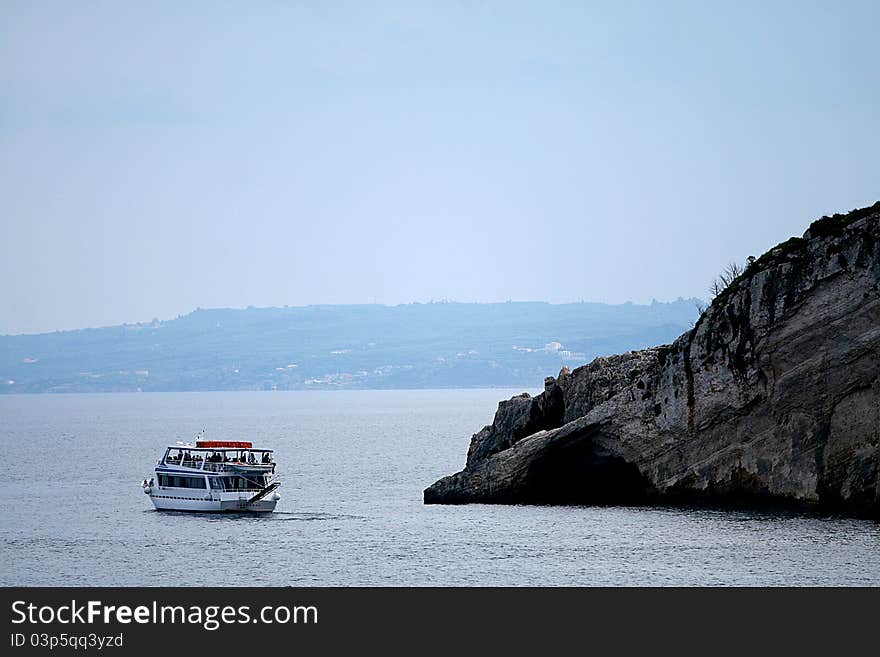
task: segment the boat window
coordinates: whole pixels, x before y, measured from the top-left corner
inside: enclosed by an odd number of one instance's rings
[[[198,488],[205,489],[206,485],[204,477],[195,477],[164,475],[159,475],[159,485],[164,486],[182,488]]]
[[[246,477],[242,476],[230,476],[220,477],[224,490],[230,491],[249,490],[257,490],[265,486],[265,475],[259,474],[248,474]]]
[[[222,485],[219,477],[211,477],[209,478],[210,484],[212,489],[215,489],[222,490]]]

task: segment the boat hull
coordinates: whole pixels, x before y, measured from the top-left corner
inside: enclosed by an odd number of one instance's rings
[[[165,511],[184,511],[200,513],[271,513],[275,508],[278,501],[271,497],[248,504],[247,498],[233,499],[220,499],[200,498],[183,495],[170,491],[162,491],[150,494],[150,498],[156,510]]]

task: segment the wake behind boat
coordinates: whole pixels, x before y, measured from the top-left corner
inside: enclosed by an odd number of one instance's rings
[[[227,441],[197,440],[195,446],[184,444],[169,446],[155,468],[155,477],[143,482],[143,490],[150,498],[157,510],[204,512],[272,512],[280,498],[277,489],[281,484],[275,473],[276,464],[271,449],[255,449],[249,441]]]

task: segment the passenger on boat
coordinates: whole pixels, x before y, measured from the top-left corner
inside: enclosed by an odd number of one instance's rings
[[[262,458],[262,463],[265,464],[269,463],[269,454],[268,452],[264,452]]]

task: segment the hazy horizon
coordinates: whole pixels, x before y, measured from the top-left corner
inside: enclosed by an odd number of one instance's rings
[[[432,299],[425,301],[413,301],[395,304],[368,303],[354,304],[318,304],[259,306],[252,305],[244,306],[236,306],[196,307],[172,317],[156,317],[124,321],[105,325],[72,326],[44,331],[9,333],[0,333],[0,337],[8,337],[32,335],[39,335],[62,332],[109,328],[120,326],[149,324],[155,322],[167,322],[187,316],[199,311],[235,311],[312,308],[317,307],[380,306],[386,308],[395,308],[413,305],[442,304],[466,304],[483,305],[506,304],[545,304],[553,306],[580,304],[589,304],[607,306],[634,306],[645,307],[657,304],[672,304],[686,302],[705,303],[704,298],[689,298],[679,297],[675,299],[663,300],[652,299],[646,303],[627,301],[616,303],[597,302],[585,299],[581,300],[552,302],[548,301],[524,299],[508,299],[501,301],[462,301],[451,299]]]
[[[0,334],[32,333],[171,318],[201,307],[271,307],[373,302],[384,305],[443,299],[482,303],[521,299],[619,303],[707,296],[708,285],[729,260],[741,262],[804,230],[815,218],[872,204],[880,194],[879,150],[880,76],[874,45],[880,5],[869,2],[750,2],[725,5],[676,2],[624,6],[618,3],[259,3],[41,4],[11,1],[0,4],[0,278]]]

